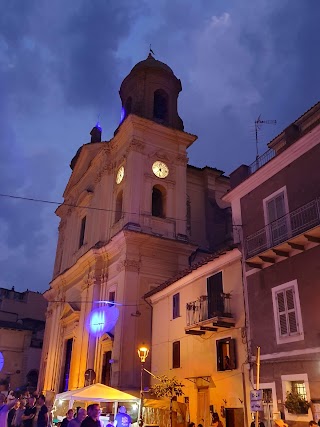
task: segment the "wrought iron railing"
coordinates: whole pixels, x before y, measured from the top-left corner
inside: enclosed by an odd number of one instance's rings
[[[320,198],[317,198],[271,223],[266,226],[255,233],[248,236],[245,241],[246,251],[246,258],[248,258],[258,254],[269,248],[273,247],[320,224]]]
[[[249,166],[249,175],[253,174],[255,172],[263,166],[273,158],[274,158],[276,154],[275,150],[271,149],[270,149],[264,153],[260,156],[258,156],[256,160],[252,163]]]
[[[186,304],[186,320],[187,326],[191,326],[218,316],[221,317],[232,317],[230,309],[230,304],[231,294],[223,293],[218,298],[220,301],[216,305],[217,301],[211,305],[206,294],[201,296],[196,300]],[[217,305],[221,307],[221,311],[215,311],[213,306]]]

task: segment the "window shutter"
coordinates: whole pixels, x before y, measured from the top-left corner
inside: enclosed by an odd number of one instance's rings
[[[173,296],[172,302],[173,306],[173,319],[174,319],[180,316],[180,294],[178,293],[174,295]]]
[[[284,195],[284,194],[282,191],[282,193],[277,196],[276,195],[275,202],[276,212],[277,218],[275,219],[277,219],[285,215]]]
[[[230,367],[232,369],[236,369],[237,367],[236,349],[236,340],[234,339],[230,339],[229,342]]]
[[[213,316],[224,314],[224,302],[222,294],[223,292],[223,283],[222,272],[220,272],[215,274],[207,279],[207,284],[208,306],[208,318],[215,317]]]
[[[267,204],[268,221],[271,223],[285,215],[285,214],[284,193],[282,192],[274,198],[268,201]]]
[[[276,294],[277,303],[279,319],[279,324],[280,336],[284,336],[288,334],[287,322],[286,315],[285,296],[284,290]]]
[[[217,366],[217,371],[222,371],[224,370],[223,363],[223,355],[222,346],[222,342],[221,340],[217,340],[216,343],[216,348]]]
[[[181,367],[180,366],[180,341],[176,341],[172,343],[172,367],[173,369]]]
[[[267,202],[268,221],[270,223],[277,219],[276,211],[275,200],[276,199],[271,199],[271,200]]]
[[[294,290],[291,288],[286,290],[286,297],[287,305],[288,317],[289,333],[297,333],[298,331],[298,326],[297,322],[295,306],[294,295]]]

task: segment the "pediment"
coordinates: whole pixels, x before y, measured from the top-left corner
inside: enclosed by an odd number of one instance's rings
[[[71,189],[79,182],[85,173],[86,173],[90,166],[92,161],[106,143],[91,143],[83,145],[78,151],[76,155],[73,159],[71,163],[73,170],[71,176],[64,192],[64,198],[68,194]]]
[[[103,342],[112,341],[113,343],[114,337],[112,333],[105,333],[101,336],[100,341],[101,342]]]
[[[60,319],[62,321],[70,321],[79,320],[80,316],[80,310],[75,304],[69,303],[65,303],[65,305],[62,311]]]

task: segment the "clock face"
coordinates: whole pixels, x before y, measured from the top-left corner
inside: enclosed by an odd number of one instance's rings
[[[159,161],[157,161],[153,163],[152,168],[153,173],[159,178],[165,178],[167,177],[169,173],[169,169],[167,165],[163,162]]]
[[[124,166],[121,166],[118,171],[117,174],[116,179],[116,183],[119,184],[121,183],[124,177],[125,169],[124,171]]]

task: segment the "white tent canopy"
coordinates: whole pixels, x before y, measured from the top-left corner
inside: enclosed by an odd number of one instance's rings
[[[56,400],[69,400],[69,408],[71,408],[74,401],[97,402],[138,402],[141,400],[134,396],[111,387],[98,383],[89,386],[77,389],[64,392],[56,395]]]

